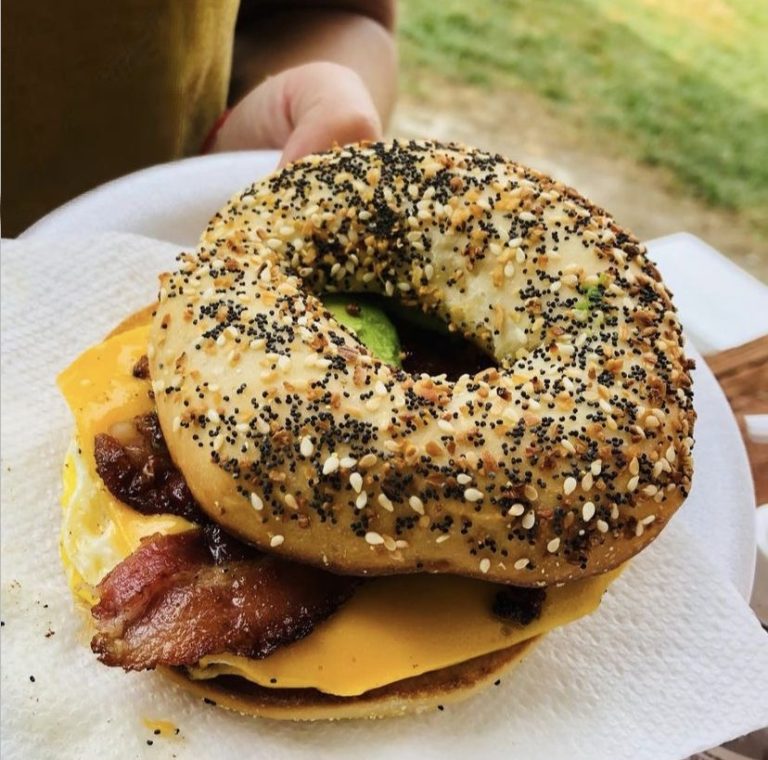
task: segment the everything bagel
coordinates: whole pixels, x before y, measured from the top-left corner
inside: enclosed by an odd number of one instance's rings
[[[684,500],[690,485],[693,412],[689,361],[684,357],[680,327],[669,295],[640,243],[572,189],[502,158],[456,145],[394,142],[339,149],[295,163],[236,196],[211,222],[196,253],[182,254],[177,272],[163,275],[148,357],[158,414],[172,458],[182,468],[194,497],[215,521],[247,541],[302,562],[361,576],[435,570],[525,586],[552,584],[613,569],[653,539]],[[377,292],[433,315],[488,353],[488,370],[456,380],[411,374],[380,362],[324,309],[318,297],[325,292]]]

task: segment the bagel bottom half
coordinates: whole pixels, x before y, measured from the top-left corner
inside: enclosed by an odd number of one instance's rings
[[[324,693],[314,689],[277,689],[267,688],[238,677],[222,676],[207,680],[194,680],[182,669],[160,668],[163,675],[194,695],[222,707],[246,715],[282,720],[307,721],[393,717],[422,712],[464,699],[498,679],[517,665],[529,654],[541,637],[535,637],[508,648],[477,657],[455,665],[389,684],[354,697],[342,697]]]

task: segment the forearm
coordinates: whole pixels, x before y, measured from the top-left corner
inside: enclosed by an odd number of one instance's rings
[[[388,2],[367,3],[363,2],[345,3],[349,10],[319,7],[310,10],[283,5],[280,10],[274,10],[253,24],[253,34],[239,35],[236,68],[239,90],[246,92],[269,76],[305,63],[320,61],[336,63],[347,67],[358,74],[369,92],[383,123],[387,121],[395,99],[397,58],[392,32],[394,12],[393,5]]]

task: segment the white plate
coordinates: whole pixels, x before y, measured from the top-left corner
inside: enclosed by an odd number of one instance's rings
[[[175,243],[182,247],[193,246],[208,221],[230,196],[256,179],[268,174],[276,167],[280,154],[276,151],[242,151],[244,152],[212,154],[159,165],[135,172],[100,186],[76,198],[48,214],[22,233],[21,239],[43,236],[77,235],[111,231],[134,233]]]
[[[111,231],[130,232],[169,241],[183,247],[193,246],[207,222],[232,194],[273,170],[279,157],[277,151],[254,151],[203,156],[149,168],[115,180],[77,198],[46,216],[26,231],[21,238],[86,234]],[[701,405],[696,431],[697,457],[700,461],[717,462],[717,467],[697,468],[691,497],[681,511],[681,517],[693,530],[707,548],[712,562],[723,570],[748,601],[753,581],[755,558],[755,501],[749,465],[740,434],[726,399],[704,361],[698,356],[695,385],[698,397],[712,402]],[[677,294],[687,302],[692,294]],[[686,249],[681,242],[680,255],[685,257]],[[667,247],[675,241],[667,238]]]

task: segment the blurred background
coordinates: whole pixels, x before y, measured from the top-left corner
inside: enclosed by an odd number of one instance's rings
[[[440,0],[400,0],[399,9],[401,92],[389,134],[461,140],[499,153],[547,172],[574,186],[645,240],[684,229],[702,238],[764,282],[768,282],[768,7],[766,0],[563,0]]]

